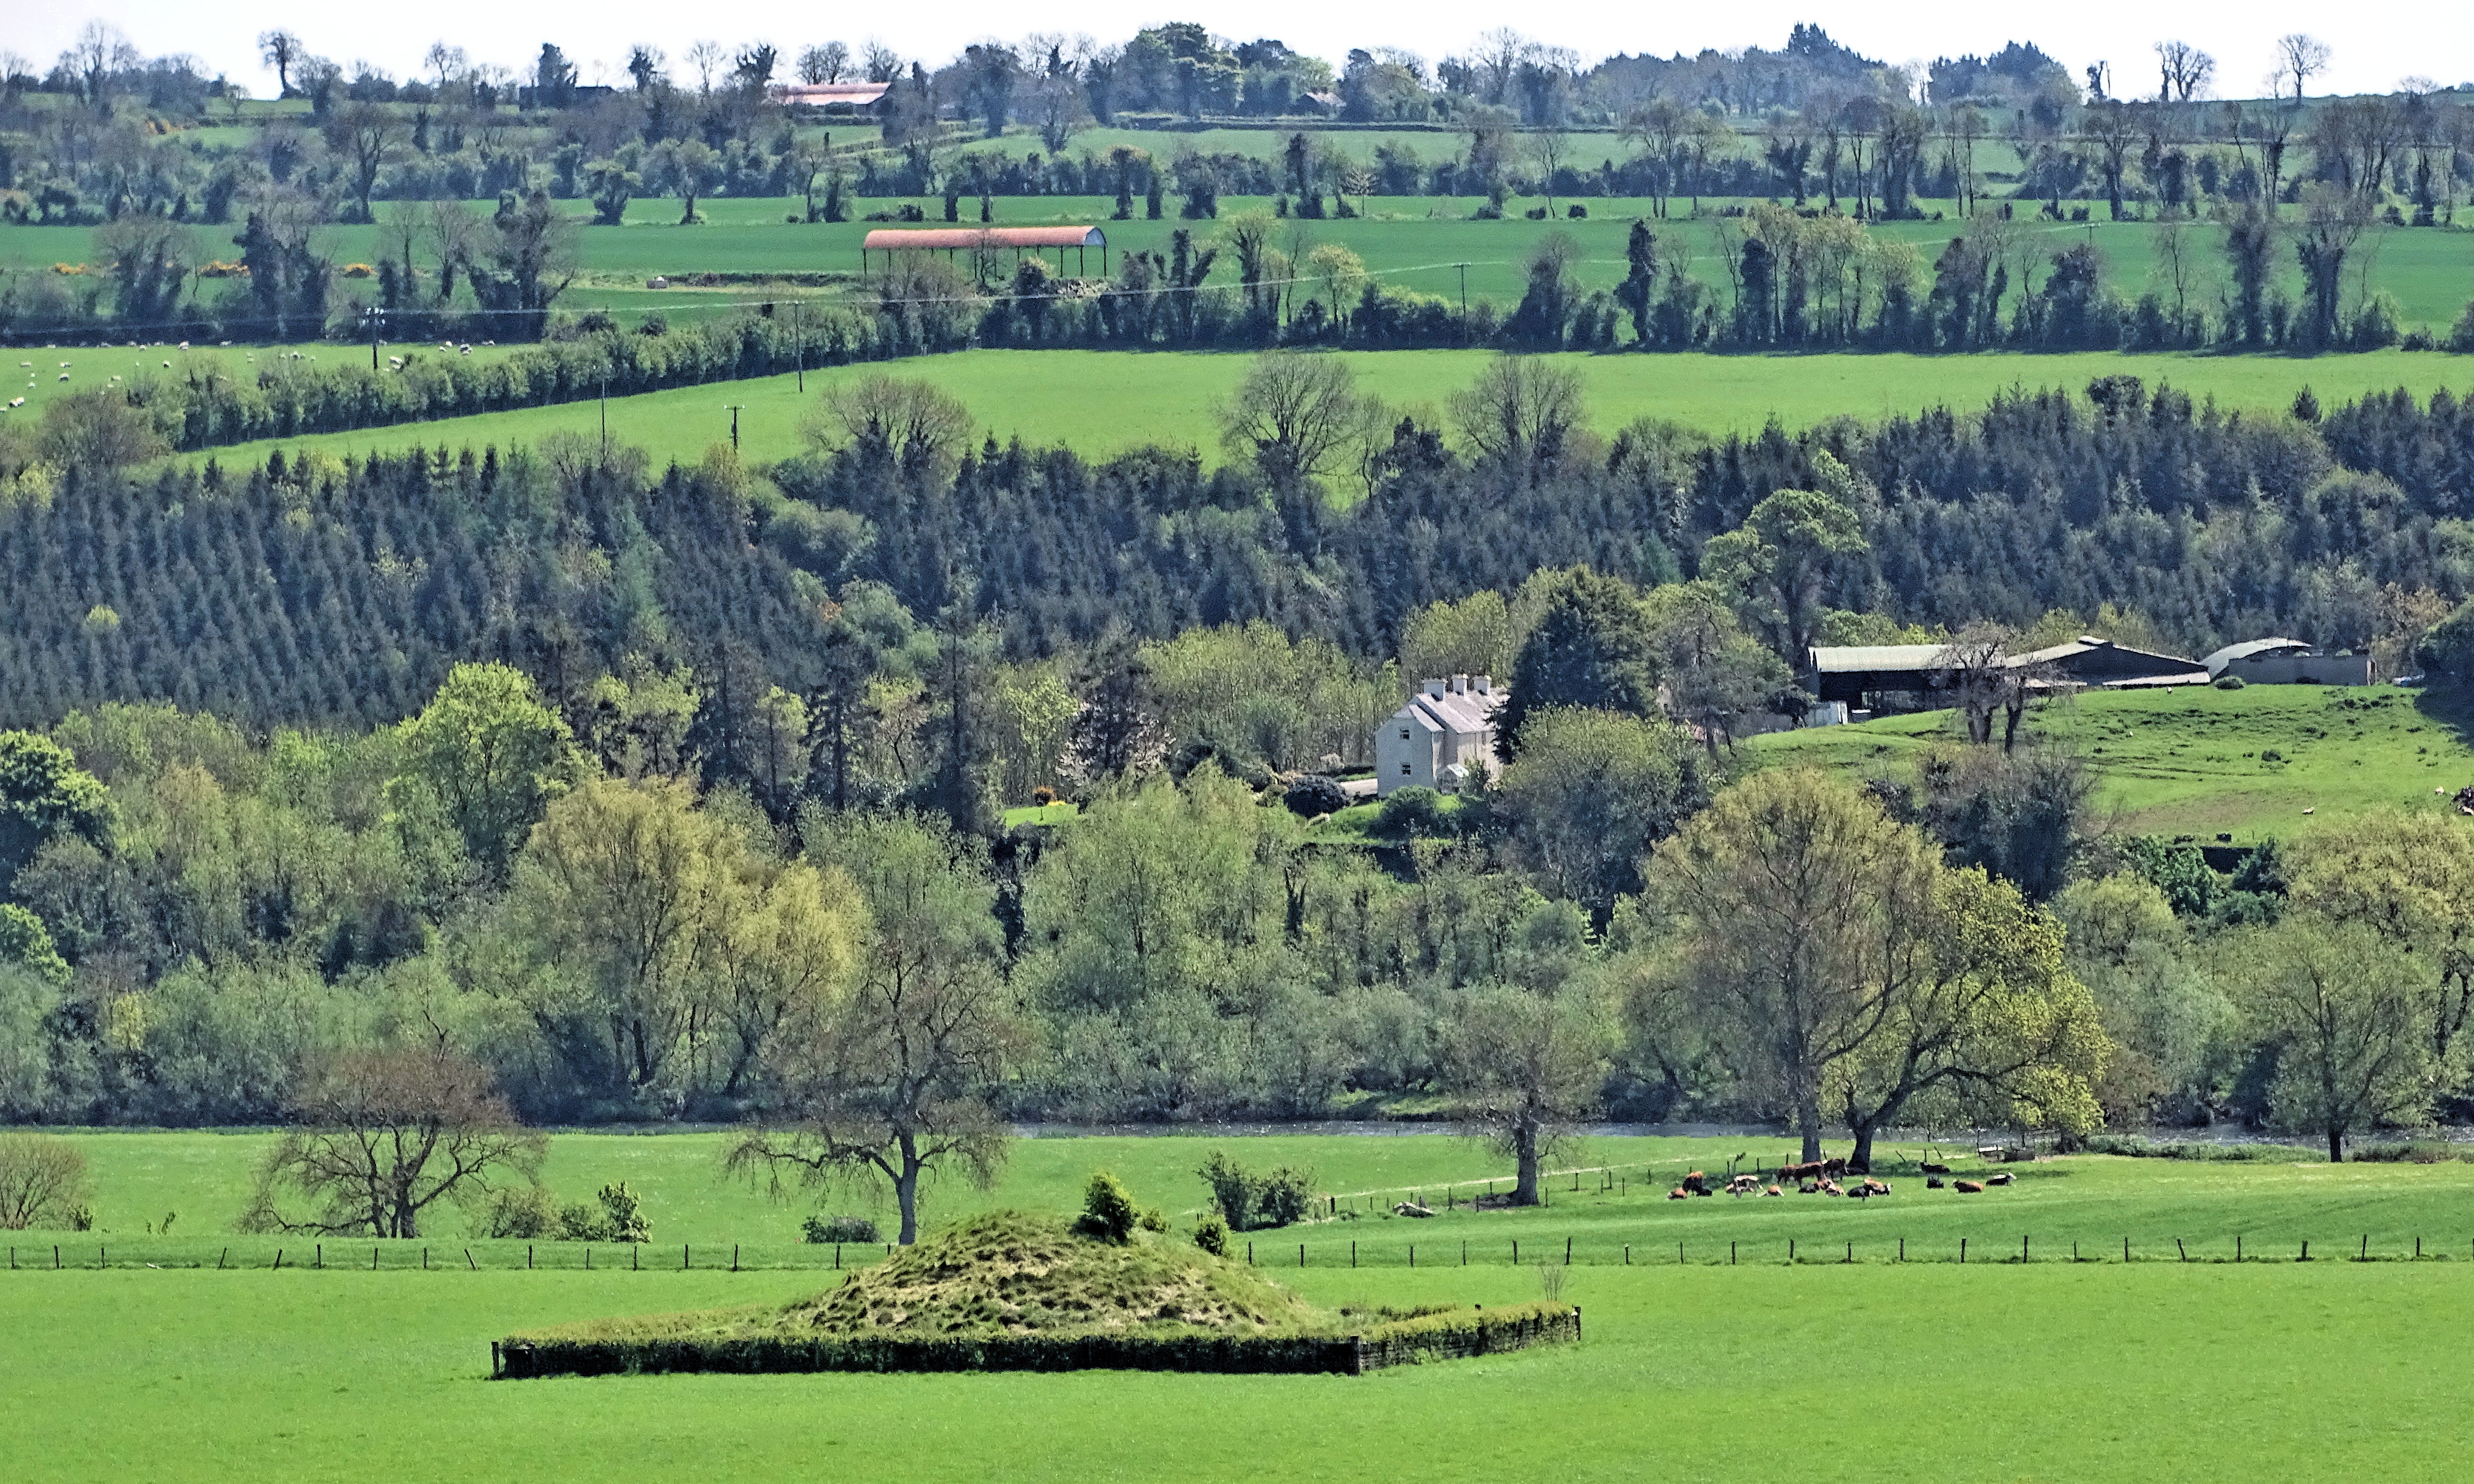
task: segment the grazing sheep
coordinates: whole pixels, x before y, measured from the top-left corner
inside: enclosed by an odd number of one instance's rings
[[[1986,1188],[1983,1184],[1975,1180],[1959,1180],[1954,1182],[1953,1188],[1960,1193],[1980,1193]]]

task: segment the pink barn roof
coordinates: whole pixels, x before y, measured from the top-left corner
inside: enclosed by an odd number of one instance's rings
[[[1059,247],[1106,247],[1104,232],[1096,226],[1053,226],[1049,227],[988,227],[918,230],[873,230],[865,234],[861,247],[868,251],[929,250],[1026,249]]]

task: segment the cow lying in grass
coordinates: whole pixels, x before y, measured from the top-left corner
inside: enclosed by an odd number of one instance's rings
[[[1959,1180],[1953,1182],[1953,1189],[1960,1193],[1981,1193],[1985,1188],[1984,1184],[1978,1181],[1964,1180]]]

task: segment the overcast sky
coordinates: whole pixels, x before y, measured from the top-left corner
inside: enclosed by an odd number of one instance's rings
[[[2218,95],[2257,95],[2278,34],[2305,30],[2334,46],[2333,72],[2313,91],[2386,91],[2410,75],[2447,85],[2474,80],[2474,28],[2466,0],[2392,0],[2339,8],[2294,0],[2080,0],[2055,12],[1938,0],[1837,6],[1757,0],[1668,11],[1606,3],[1541,10],[1447,0],[1244,0],[1244,4],[1098,0],[1050,7],[1007,0],[946,0],[938,5],[828,8],[769,0],[712,9],[643,0],[427,0],[422,4],[337,5],[322,0],[248,0],[220,4],[146,0],[90,6],[12,0],[0,45],[48,64],[89,18],[120,26],[148,55],[184,51],[261,95],[272,94],[273,75],[257,59],[254,36],[275,27],[297,32],[312,51],[348,64],[364,58],[401,78],[418,72],[421,53],[441,37],[481,59],[525,67],[545,39],[561,45],[590,82],[618,80],[628,44],[647,40],[676,56],[696,39],[773,41],[790,55],[805,43],[876,36],[905,54],[940,61],[983,34],[1014,38],[1031,30],[1082,31],[1107,41],[1166,19],[1196,19],[1240,39],[1268,36],[1338,63],[1350,46],[1394,44],[1436,60],[1508,19],[1540,40],[1572,48],[1589,61],[1618,51],[1661,54],[1782,43],[1792,22],[1811,19],[1861,53],[1892,62],[1996,49],[2011,38],[2032,39],[2074,70],[2098,60],[2111,61],[2121,92],[2147,80],[2155,40],[2185,39],[2219,59]]]

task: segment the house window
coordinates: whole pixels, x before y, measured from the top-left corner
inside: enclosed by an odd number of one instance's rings
[[[1403,762],[1400,766],[1400,772],[1402,776],[1410,776],[1412,772],[1411,765],[1407,762]]]
[[[1410,731],[1404,728],[1400,732],[1400,740],[1406,742],[1410,740],[1411,736]]]

